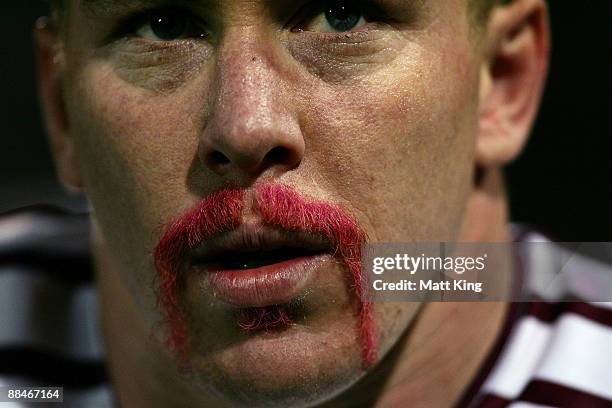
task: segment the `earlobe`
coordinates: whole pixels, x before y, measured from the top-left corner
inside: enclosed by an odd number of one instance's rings
[[[34,33],[38,70],[37,70],[39,90],[39,96],[43,112],[43,116],[51,148],[55,161],[58,177],[67,190],[77,193],[83,189],[83,185],[78,168],[76,153],[73,140],[71,136],[68,118],[65,107],[65,102],[62,81],[64,65],[62,44],[58,36],[57,30],[48,18],[42,17],[36,22]]]
[[[483,167],[502,166],[514,160],[521,152],[527,140],[540,104],[547,73],[550,42],[547,8],[544,0],[515,0],[509,5],[493,9],[485,45],[486,56],[481,75],[481,85],[478,134],[476,140],[476,155],[477,165]]]

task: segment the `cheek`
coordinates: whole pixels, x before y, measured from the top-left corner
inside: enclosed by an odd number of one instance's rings
[[[95,217],[112,252],[120,256],[131,287],[150,288],[152,267],[150,255],[160,236],[163,221],[172,219],[191,204],[189,191],[185,182],[197,152],[197,125],[187,109],[179,109],[187,95],[178,93],[161,96],[128,85],[111,70],[102,65],[91,65],[81,70],[72,89],[68,110],[71,114],[70,121],[87,194],[93,205]]]
[[[404,50],[405,56],[374,75],[355,86],[319,88],[312,100],[319,101],[312,109],[307,127],[307,147],[313,153],[307,163],[325,176],[325,182],[345,200],[350,207],[356,208],[362,221],[366,221],[373,239],[382,241],[435,240],[452,240],[459,225],[463,207],[471,182],[473,149],[476,119],[477,73],[470,65],[469,53],[460,53],[455,46],[450,53],[442,53],[434,48],[411,46]],[[325,159],[316,161],[317,156]]]

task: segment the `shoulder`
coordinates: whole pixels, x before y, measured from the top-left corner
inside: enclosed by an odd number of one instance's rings
[[[520,232],[521,261],[523,272],[523,289],[531,292],[533,301],[512,304],[513,321],[502,348],[492,369],[486,377],[476,407],[503,406],[567,406],[612,407],[612,316],[612,268],[607,258],[611,253],[609,243],[555,243],[541,233],[515,228],[515,232]]]

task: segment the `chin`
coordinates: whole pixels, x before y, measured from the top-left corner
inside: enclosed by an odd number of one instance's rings
[[[234,406],[255,407],[310,407],[331,399],[354,384],[364,374],[358,338],[354,334],[355,319],[352,317],[329,322],[324,326],[303,326],[298,324],[276,331],[256,333],[211,352],[191,356],[188,380],[196,383],[205,390],[214,394]]]

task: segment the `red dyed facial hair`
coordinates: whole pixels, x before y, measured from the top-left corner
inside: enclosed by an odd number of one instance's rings
[[[244,191],[239,189],[225,189],[212,194],[169,226],[163,235],[154,252],[154,259],[159,278],[158,301],[163,311],[169,330],[167,345],[170,350],[175,352],[184,359],[189,348],[189,343],[187,323],[179,303],[181,261],[186,252],[199,246],[201,242],[217,234],[237,228],[240,224],[243,205]]]
[[[336,206],[327,203],[317,202],[308,202],[293,190],[285,186],[270,183],[258,186],[256,200],[257,210],[261,216],[264,223],[271,226],[291,231],[300,231],[325,236],[335,247],[334,255],[347,266],[352,281],[355,297],[359,304],[360,321],[359,332],[362,349],[362,359],[365,367],[371,366],[377,360],[378,340],[377,326],[374,319],[372,303],[366,299],[364,291],[366,290],[365,281],[361,267],[361,255],[363,246],[367,239],[367,235],[347,212]]]
[[[372,365],[377,359],[378,335],[373,313],[373,304],[364,297],[365,285],[361,270],[361,251],[367,237],[356,221],[344,210],[328,203],[308,202],[295,191],[285,186],[270,183],[259,186],[256,190],[256,209],[264,224],[289,231],[298,231],[325,236],[334,246],[334,255],[347,266],[352,282],[352,286],[359,309],[359,333],[362,350],[362,359],[365,367]],[[185,360],[189,347],[187,322],[179,303],[181,272],[181,262],[186,252],[199,246],[204,241],[220,233],[240,227],[245,191],[238,189],[226,189],[213,194],[168,227],[155,250],[154,256],[159,278],[158,300],[170,330],[166,345]],[[244,330],[261,327],[262,323],[273,327],[286,321],[282,308],[272,313],[262,309],[243,313],[239,323]]]

